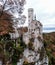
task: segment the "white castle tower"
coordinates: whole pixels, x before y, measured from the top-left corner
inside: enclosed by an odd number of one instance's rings
[[[28,32],[30,33],[31,32],[30,27],[31,29],[31,23],[33,19],[33,15],[34,11],[33,8],[29,8],[28,11]]]
[[[29,8],[28,11],[28,20],[30,23],[33,19],[33,11],[34,13],[33,8]]]

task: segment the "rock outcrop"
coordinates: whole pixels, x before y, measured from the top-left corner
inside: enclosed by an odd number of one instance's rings
[[[31,9],[33,8],[29,9],[28,13],[29,13],[28,17],[29,15],[28,19],[29,18],[28,20],[29,24],[27,28],[28,28],[27,31],[22,34],[24,43],[26,44],[26,47],[23,52],[23,56],[19,61],[17,65],[48,65],[48,57],[47,57],[45,49],[43,43],[42,29],[42,24],[38,21],[36,20],[36,16],[33,21],[32,17],[33,19],[33,9]],[[21,32],[22,33],[24,30]],[[18,30],[19,30],[19,29],[18,28]],[[20,28],[20,30],[21,30],[21,29]]]

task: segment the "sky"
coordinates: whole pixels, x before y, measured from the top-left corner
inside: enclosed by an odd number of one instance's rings
[[[28,12],[28,8],[33,8],[34,10],[34,14],[36,14],[37,21],[38,19],[43,25],[43,32],[50,32],[55,31],[55,0],[26,0],[26,3],[24,7],[24,13],[26,16],[27,18]],[[27,25],[27,20],[26,23],[25,25]]]

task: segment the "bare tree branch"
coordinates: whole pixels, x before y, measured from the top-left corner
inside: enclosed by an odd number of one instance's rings
[[[0,12],[0,18],[2,16],[3,12],[4,8],[5,10],[5,5],[7,1],[8,0],[6,0],[3,6],[1,4],[1,8],[2,8]]]

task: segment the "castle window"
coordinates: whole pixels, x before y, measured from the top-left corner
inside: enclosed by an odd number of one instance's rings
[[[34,30],[35,32],[35,29]]]
[[[30,18],[30,14],[28,17]]]
[[[37,25],[37,24],[38,23],[34,24]]]
[[[34,30],[32,29],[31,29],[32,31]]]

